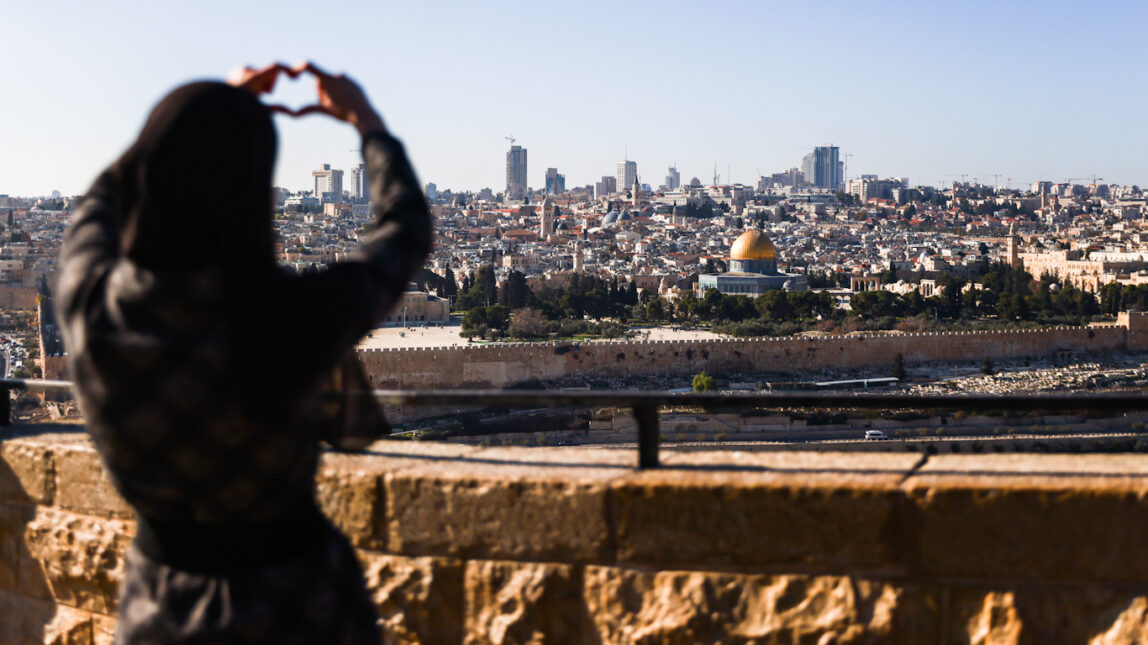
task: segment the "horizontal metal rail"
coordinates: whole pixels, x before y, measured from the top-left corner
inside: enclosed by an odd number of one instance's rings
[[[802,409],[827,410],[958,410],[980,412],[1022,411],[1115,413],[1148,410],[1148,394],[1134,393],[1099,394],[1035,394],[1031,395],[933,394],[917,395],[901,393],[884,394],[866,393],[737,393],[638,391],[469,390],[376,390],[369,394],[383,404],[414,406],[510,408],[535,407],[605,407],[630,409],[638,426],[638,468],[656,468],[659,463],[659,410],[665,408],[701,408],[707,410],[775,410]],[[59,380],[0,379],[0,391],[71,392],[72,382]],[[10,396],[0,396],[0,425],[10,424]]]

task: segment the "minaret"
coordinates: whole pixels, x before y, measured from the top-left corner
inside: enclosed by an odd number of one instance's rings
[[[580,275],[584,272],[584,261],[581,241],[576,241],[574,245],[573,272]]]
[[[553,217],[553,202],[548,194],[544,199],[540,208],[541,212],[540,225],[540,237],[544,240],[548,239],[552,233],[554,228]]]
[[[1018,246],[1018,238],[1015,232],[1015,223],[1010,225],[1007,250],[1009,266],[1014,269],[1018,269],[1020,265]]]
[[[633,186],[632,191],[632,205],[635,209],[639,206],[640,186],[637,174],[635,172],[635,177]]]

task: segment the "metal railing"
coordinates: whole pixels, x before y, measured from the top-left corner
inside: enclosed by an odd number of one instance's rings
[[[1122,413],[1148,411],[1148,394],[1134,393],[1097,394],[969,395],[841,393],[674,393],[657,391],[461,390],[415,391],[399,390],[376,390],[371,394],[382,404],[408,406],[521,408],[531,407],[574,408],[605,407],[630,409],[638,428],[638,468],[656,468],[659,464],[659,411],[664,408],[699,408],[707,411],[750,410],[774,411],[798,409],[817,410],[960,410],[967,412],[990,412],[1017,411]],[[11,424],[11,391],[46,392],[71,391],[72,382],[58,380],[0,379],[0,426]]]

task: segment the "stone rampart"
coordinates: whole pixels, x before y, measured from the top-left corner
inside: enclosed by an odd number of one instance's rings
[[[995,361],[1031,357],[1051,357],[1064,350],[1085,353],[1148,349],[1148,333],[1137,328],[1133,334],[1126,323],[1100,327],[1056,327],[1034,330],[853,335],[812,338],[792,337],[687,341],[638,341],[514,343],[456,347],[361,350],[359,354],[375,388],[430,389],[506,387],[523,381],[556,379],[569,376],[620,378],[656,374],[689,375],[704,369],[717,374],[761,371],[780,372],[831,369],[849,369],[892,365],[893,356],[900,353],[907,364],[941,361],[979,361],[988,356]]]
[[[632,452],[613,450],[498,448],[382,441],[364,455],[325,455],[316,484],[323,509],[357,546],[387,643],[931,643],[1128,643],[1148,639],[1148,561],[1140,555],[1148,533],[1148,459],[1133,455],[923,455],[902,453],[664,453],[664,469],[635,471]],[[8,432],[0,443],[0,643],[111,643],[123,556],[136,527],[130,509],[117,497],[84,435],[24,427]]]

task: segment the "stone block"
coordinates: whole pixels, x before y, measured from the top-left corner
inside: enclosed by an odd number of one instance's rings
[[[996,588],[969,586],[954,586],[949,591],[949,623],[946,630],[947,642],[992,643],[1148,643],[1148,598],[1123,589],[1093,584],[1072,585],[1058,584],[1023,584],[1014,587]]]
[[[24,527],[32,511],[28,507],[0,504],[0,590],[17,591],[19,586],[21,558],[23,551],[23,541]]]
[[[411,558],[365,552],[361,556],[368,588],[381,620],[385,641],[390,644],[446,643],[455,644],[462,641],[463,604],[463,566],[459,560],[427,557]]]
[[[65,606],[57,606],[55,615],[44,627],[42,643],[46,645],[94,645],[93,616],[88,612]]]
[[[466,563],[465,584],[465,636],[463,642],[468,645],[500,645],[534,643],[597,643],[594,628],[583,599],[580,572],[572,566],[557,564],[470,561]]]
[[[52,452],[50,445],[42,443],[15,439],[9,439],[0,443],[0,502],[11,502],[44,505],[51,505],[54,482]]]
[[[117,623],[116,618],[99,614],[92,614],[92,623],[93,645],[113,645]]]
[[[376,533],[376,527],[381,523],[383,502],[380,475],[374,472],[353,468],[343,468],[324,462],[316,476],[316,488],[318,503],[325,515],[359,547],[384,548],[385,533]]]
[[[106,614],[115,613],[118,586],[122,580],[125,554],[130,544],[133,527],[123,521],[77,515],[52,509],[40,508],[24,530],[28,552],[47,582],[52,598],[60,604]]]
[[[779,566],[809,570],[902,572],[904,546],[896,528],[903,497],[897,486],[919,457],[905,454],[763,453],[746,454],[684,453],[666,455],[665,468],[634,474],[612,485],[616,518],[618,562],[665,567],[746,567]]]
[[[55,603],[29,597],[8,591],[0,590],[0,643],[17,645],[48,643],[45,637],[46,629],[58,612]],[[58,631],[54,626],[52,632]]]
[[[56,503],[60,508],[86,514],[120,518],[130,518],[134,516],[134,512],[115,489],[100,457],[90,445],[61,446],[55,453],[56,475]]]
[[[1148,580],[1148,560],[1128,556],[1141,550],[1148,539],[1148,480],[1141,471],[1148,467],[1141,457],[1134,460],[1108,455],[1078,457],[1058,455],[953,455],[934,458],[904,484],[913,508],[908,516],[915,532],[916,571],[921,575],[972,578],[984,577],[986,572],[1003,579],[1133,582]],[[1119,530],[1106,530],[1097,527],[1111,527],[1118,517]]]
[[[0,589],[12,591],[34,598],[48,600],[52,599],[49,587],[40,565],[31,555],[28,550],[25,537],[25,529],[35,516],[37,508],[29,506],[0,504]]]
[[[902,587],[892,583],[853,579],[840,576],[768,575],[685,571],[649,571],[627,568],[590,566],[585,569],[585,602],[603,644],[657,643],[662,644],[725,643],[855,643],[860,642],[937,643],[940,627],[938,591],[916,585]]]
[[[385,482],[388,551],[412,555],[436,555],[457,557],[574,562],[603,562],[612,559],[612,532],[609,524],[606,482],[629,470],[623,466],[602,466],[594,456],[578,451],[537,451],[535,455],[554,459],[545,463],[531,463],[525,454],[535,449],[481,451],[474,456],[386,474]],[[630,456],[613,453],[611,459],[625,459]]]

